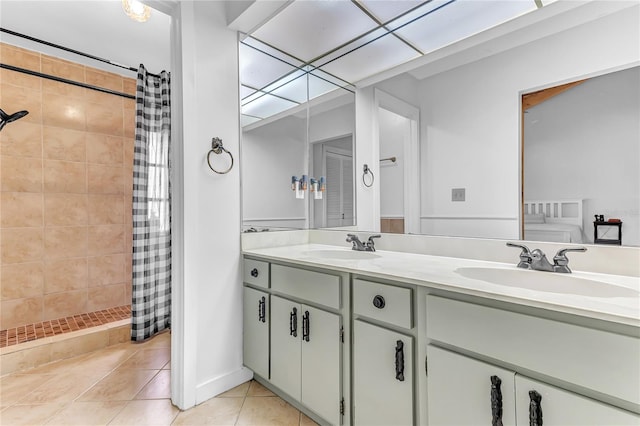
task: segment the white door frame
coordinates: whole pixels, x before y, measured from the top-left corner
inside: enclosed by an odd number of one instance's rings
[[[404,117],[410,121],[410,138],[405,141],[403,149],[404,161],[404,223],[405,233],[420,234],[420,187],[419,164],[419,145],[420,109],[379,89],[374,88],[373,134],[374,142],[377,146],[379,151],[380,142],[379,129],[379,107]],[[378,192],[380,187],[378,184]]]

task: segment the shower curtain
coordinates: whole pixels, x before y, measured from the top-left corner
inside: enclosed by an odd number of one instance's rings
[[[132,318],[131,341],[142,341],[170,327],[171,306],[171,210],[170,187],[170,74],[164,71],[158,76],[148,73],[144,66],[140,64],[137,80],[135,134],[133,177],[133,246],[132,269]]]

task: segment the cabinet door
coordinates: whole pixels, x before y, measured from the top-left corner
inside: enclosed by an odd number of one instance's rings
[[[411,337],[357,320],[354,320],[353,368],[354,382],[354,425],[396,425],[412,425],[414,417],[413,400],[413,341]]]
[[[430,426],[450,425],[455,426],[470,425],[468,426],[499,424],[506,426],[515,424],[515,411],[514,388],[515,373],[477,360],[432,346],[428,344],[427,349],[428,379],[428,417]]]
[[[300,305],[283,298],[271,295],[271,382],[296,400],[300,400],[301,366],[301,336],[302,332],[300,327],[302,314]]]
[[[267,293],[253,289],[248,287],[244,287],[243,312],[243,354],[244,364],[260,376],[266,379],[269,379],[269,296]]]
[[[302,403],[333,425],[339,425],[341,421],[340,409],[341,389],[341,365],[340,316],[302,304],[302,313],[300,317],[302,330],[300,337],[302,344],[302,391],[301,399]]]
[[[516,408],[518,425],[572,426],[605,425],[614,425],[619,426],[640,424],[640,416],[608,405],[522,376],[516,374]]]

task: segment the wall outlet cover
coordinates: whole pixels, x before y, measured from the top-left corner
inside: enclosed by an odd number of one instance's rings
[[[453,202],[460,201],[465,201],[465,188],[452,188],[452,200]]]

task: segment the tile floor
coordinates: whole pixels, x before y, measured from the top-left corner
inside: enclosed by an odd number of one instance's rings
[[[255,381],[250,381],[193,408],[182,412],[170,403],[170,333],[164,333],[142,344],[124,343],[87,354],[52,363],[19,373],[7,375],[0,378],[0,424],[4,426],[15,425],[230,425],[316,425],[313,421]]]

